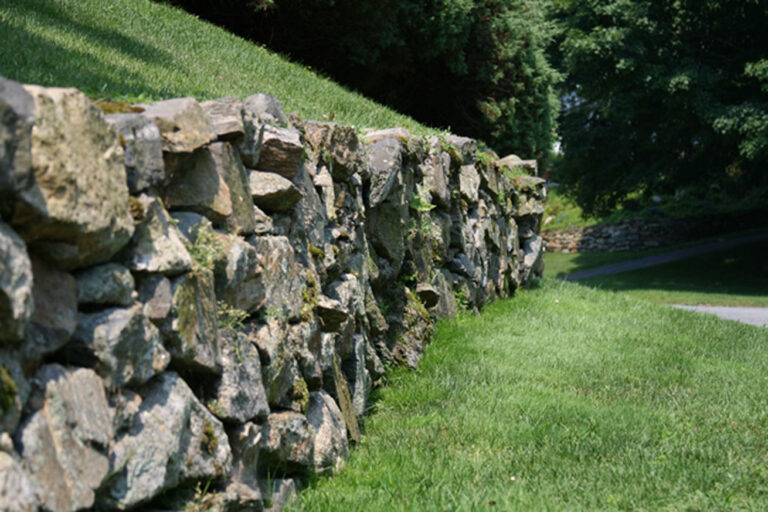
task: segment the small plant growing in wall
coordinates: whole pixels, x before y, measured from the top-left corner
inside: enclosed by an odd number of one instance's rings
[[[202,269],[213,271],[216,260],[224,257],[224,253],[213,229],[209,224],[199,226],[195,242],[189,250],[190,255],[193,260],[193,272]]]

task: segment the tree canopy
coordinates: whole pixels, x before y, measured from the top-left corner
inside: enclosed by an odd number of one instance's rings
[[[710,186],[737,194],[746,187],[766,185],[768,152],[768,3],[760,0],[679,0],[662,2],[651,0],[552,0],[551,15],[561,27],[557,45],[553,47],[553,59],[567,76],[563,89],[564,106],[561,127],[564,156],[559,174],[589,213],[608,212],[629,193],[663,194],[698,187],[700,192]]]

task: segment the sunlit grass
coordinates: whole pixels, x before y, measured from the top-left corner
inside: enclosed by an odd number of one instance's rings
[[[568,283],[549,281],[539,288],[491,306],[480,316],[466,315],[442,322],[418,372],[395,375],[381,393],[374,414],[367,420],[364,439],[340,475],[321,479],[300,495],[294,510],[731,510],[762,510],[768,506],[768,410],[764,407],[768,373],[768,331]]]

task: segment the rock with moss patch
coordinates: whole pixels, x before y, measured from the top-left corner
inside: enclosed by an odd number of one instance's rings
[[[260,359],[258,351],[248,340],[244,334],[222,331],[220,334],[222,342],[222,375],[216,386],[212,400],[213,406],[209,408],[222,420],[231,423],[242,423],[265,418],[269,412],[269,408],[262,380],[262,373]]]
[[[0,222],[0,346],[9,343],[15,344],[22,339],[28,322],[32,314],[34,305],[32,292],[33,288],[33,279],[32,266],[23,241],[7,224]]]
[[[466,165],[474,164],[477,150],[477,141],[473,139],[465,137],[453,135],[448,133],[445,137],[445,141],[455,147],[459,152],[462,158],[461,164]]]
[[[205,269],[199,269],[195,272],[178,277],[172,283],[172,306],[168,315],[160,324],[165,346],[171,353],[174,363],[192,370],[210,373],[219,373],[221,369],[221,361],[216,298],[215,294],[213,273]]]
[[[14,432],[18,425],[31,390],[30,384],[18,359],[18,353],[0,350],[0,431],[9,432]]]
[[[343,182],[356,173],[366,177],[368,172],[364,146],[359,140],[355,128],[351,126],[344,126],[333,123],[306,122],[305,127],[305,136],[307,140],[326,162],[334,179]]]
[[[32,97],[19,83],[0,77],[0,215],[7,215],[11,212],[14,196],[17,191],[25,189],[30,185],[32,180],[31,165],[31,134],[34,123],[34,101]]]
[[[31,483],[30,479],[22,465],[15,457],[7,453],[0,451],[0,510],[11,512],[33,512],[38,510],[38,502],[34,488]]]
[[[215,136],[209,120],[198,102],[193,98],[187,97],[167,100],[148,105],[141,105],[144,109],[143,114],[154,122],[159,129],[162,139],[162,151],[173,153],[190,153],[213,141]]]
[[[313,466],[314,460],[314,440],[309,423],[304,415],[290,411],[269,414],[262,429],[261,450],[259,457],[263,471],[270,470],[277,474],[288,475],[296,475],[307,474]]]
[[[170,354],[163,346],[160,334],[156,327],[151,324],[144,314],[144,307],[138,303],[130,308],[115,308],[93,313],[79,313],[78,318],[78,325],[72,341],[66,348],[71,360],[88,363],[95,357],[94,368],[110,387],[120,387],[126,385],[140,385],[167,367],[170,362]]]
[[[110,459],[111,477],[105,486],[101,502],[123,509],[135,507],[150,500],[164,491],[187,481],[225,478],[231,470],[232,458],[230,447],[222,424],[196,398],[187,384],[175,373],[169,372],[158,375],[142,390],[143,400],[130,429],[119,437],[113,447]]]
[[[36,124],[32,131],[31,148],[34,183],[18,193],[11,223],[28,245],[44,253],[59,266],[66,269],[83,267],[107,261],[129,241],[134,228],[129,211],[129,197],[123,153],[117,134],[104,119],[102,113],[85,95],[74,89],[45,88],[36,86],[25,86],[34,99]]]
[[[20,451],[43,507],[48,510],[79,510],[93,506],[96,491],[109,471],[109,463],[106,452],[113,435],[112,418],[101,379],[91,369],[66,369],[57,364],[42,367],[35,377],[41,390],[32,401],[38,408],[19,429]]]
[[[216,297],[233,307],[251,313],[255,312],[265,304],[265,288],[261,279],[262,268],[260,265],[257,250],[250,244],[241,238],[216,233],[216,242],[219,248],[219,253],[214,265]]]
[[[349,448],[347,438],[347,430],[341,410],[331,396],[324,391],[311,393],[307,415],[307,419],[312,428],[312,432],[314,436],[314,467],[316,472],[331,471],[339,469],[347,458],[349,453]]]
[[[282,236],[261,236],[248,239],[256,251],[262,271],[260,275],[260,280],[263,291],[264,302],[263,307],[266,314],[289,319],[296,319],[300,317],[302,302],[302,296],[301,292],[304,286],[304,273],[301,266],[296,261],[293,249],[287,237]]]
[[[139,199],[145,210],[144,216],[137,228],[133,238],[122,254],[122,261],[131,271],[142,272],[162,273],[168,275],[173,275],[188,271],[192,268],[192,259],[177,228],[160,201],[156,198],[143,195]]]
[[[135,285],[134,278],[128,269],[122,265],[115,263],[106,263],[80,272],[76,275],[77,285],[77,298],[79,304],[92,305],[107,305],[128,306],[132,304]]]
[[[126,114],[113,114],[105,116],[106,121],[113,126],[119,135],[123,146],[128,188],[131,194],[137,194],[162,184],[165,177],[165,169],[162,151],[162,141],[159,129],[151,120],[142,114],[134,113]]]
[[[32,258],[33,282],[32,292],[34,303],[34,310],[27,328],[25,339],[27,343],[26,350],[30,355],[39,357],[57,350],[67,342],[75,331],[77,320],[77,295],[76,280],[71,274],[60,271],[41,260]]]

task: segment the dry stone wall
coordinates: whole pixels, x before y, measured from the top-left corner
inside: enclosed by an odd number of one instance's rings
[[[491,152],[478,152],[476,141],[459,137],[421,138],[397,128],[360,135],[355,128],[288,117],[277,99],[263,94],[198,103],[192,98],[174,99],[106,115],[78,90],[27,86],[0,78],[0,509],[19,511],[166,509],[245,510],[278,509],[306,474],[337,470],[360,435],[359,423],[389,361],[416,367],[437,319],[504,297],[541,274],[543,180],[526,176],[508,177]]]

